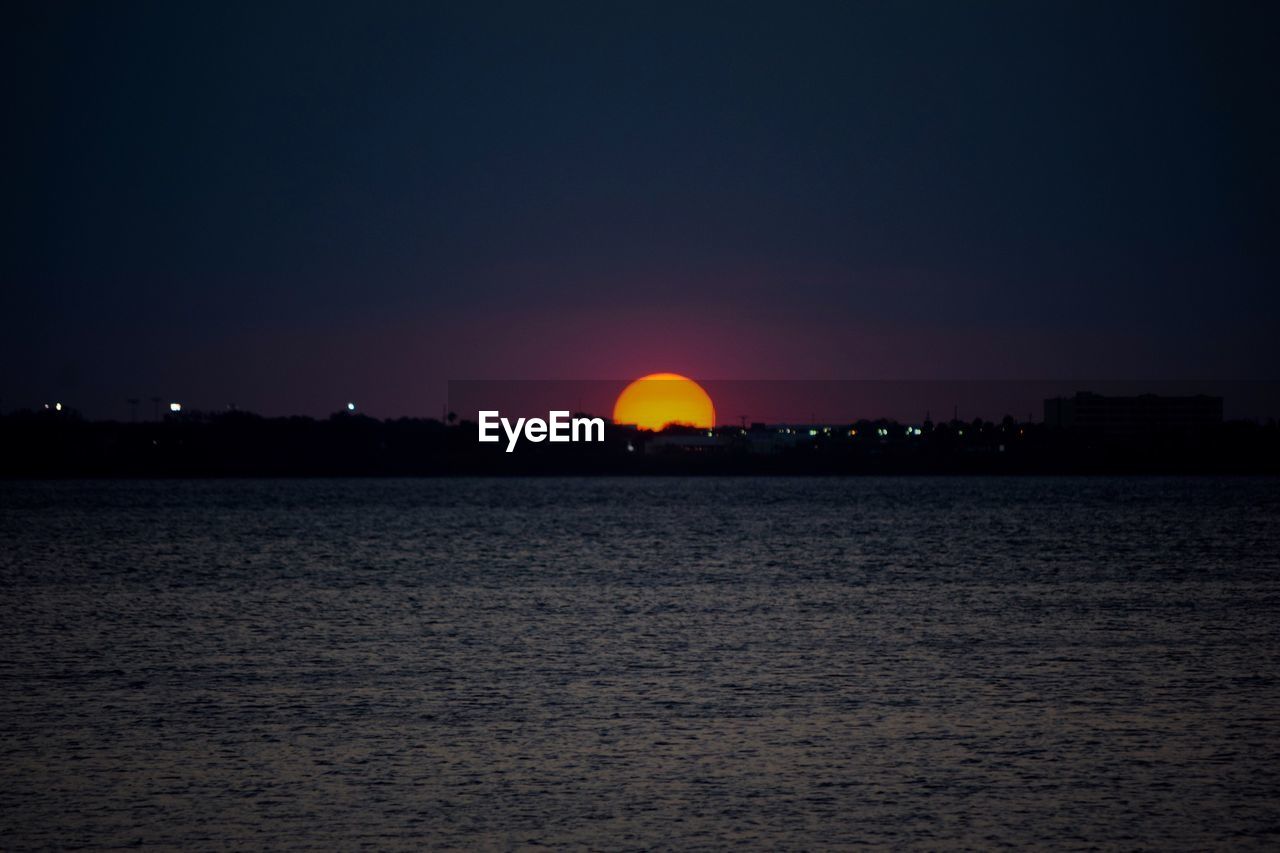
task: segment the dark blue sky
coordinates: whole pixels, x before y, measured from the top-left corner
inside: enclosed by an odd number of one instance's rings
[[[203,407],[323,413],[352,398],[377,415],[438,413],[447,378],[627,377],[667,369],[705,378],[1275,378],[1279,256],[1277,12],[1269,4],[1082,3],[308,4],[30,4],[9,19],[8,180],[0,408],[64,399],[96,416],[124,416],[124,398],[160,394]]]

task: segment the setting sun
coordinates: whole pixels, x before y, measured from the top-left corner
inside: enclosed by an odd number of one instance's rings
[[[659,430],[669,424],[675,423],[710,429],[715,426],[715,410],[710,397],[702,387],[689,378],[673,373],[656,373],[639,378],[628,385],[616,399],[613,414],[613,422],[620,424],[634,425],[642,429]]]

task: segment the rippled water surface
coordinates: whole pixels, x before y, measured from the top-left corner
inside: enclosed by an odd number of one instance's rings
[[[0,847],[15,848],[134,845],[324,849],[521,846],[834,848],[860,845],[1232,848],[1280,846],[1280,483],[1244,479],[639,479],[0,483]]]

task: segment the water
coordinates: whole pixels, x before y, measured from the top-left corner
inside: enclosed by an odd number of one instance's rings
[[[655,847],[688,848],[989,847],[1242,848],[1280,845],[1280,482],[1262,479],[708,479],[229,481],[0,483],[0,845],[9,849],[143,844],[185,848]]]

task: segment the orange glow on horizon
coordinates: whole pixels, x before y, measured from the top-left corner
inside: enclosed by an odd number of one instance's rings
[[[689,378],[673,373],[654,373],[640,378],[630,383],[617,398],[613,412],[613,423],[634,425],[642,429],[657,431],[670,424],[675,423],[709,429],[715,427],[715,409],[710,397],[702,387]]]

